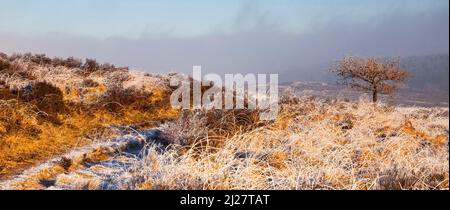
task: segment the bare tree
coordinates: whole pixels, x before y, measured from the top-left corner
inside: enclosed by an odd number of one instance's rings
[[[398,58],[387,58],[383,59],[371,58],[360,58],[351,56],[347,56],[338,62],[336,66],[331,70],[334,72],[340,77],[339,83],[345,85],[349,86],[354,89],[371,93],[373,102],[377,102],[378,98],[378,94],[390,94],[397,90],[397,86],[396,83],[404,83],[409,76],[410,73],[400,68],[400,62]]]

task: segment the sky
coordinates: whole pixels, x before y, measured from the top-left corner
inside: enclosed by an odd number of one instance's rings
[[[173,71],[190,72],[193,65],[201,65],[212,72],[244,72],[262,73],[283,72],[288,77],[292,75],[301,79],[319,79],[324,68],[332,61],[348,54],[355,54],[365,56],[403,56],[448,53],[449,38],[449,0],[267,0],[224,0],[220,1],[200,0],[183,1],[179,0],[45,0],[0,0],[0,50],[7,53],[21,52],[45,53],[51,56],[62,56],[93,57],[100,61],[124,65],[150,72],[162,72]]]

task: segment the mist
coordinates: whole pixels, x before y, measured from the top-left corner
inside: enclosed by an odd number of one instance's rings
[[[402,57],[435,54],[449,54],[449,17],[448,8],[437,9],[431,12],[423,13],[411,13],[399,11],[394,14],[388,14],[384,16],[367,20],[344,21],[337,17],[332,21],[316,23],[310,30],[299,33],[289,32],[283,29],[282,24],[271,17],[269,12],[255,10],[251,7],[244,7],[236,16],[232,32],[214,31],[206,35],[191,37],[177,37],[169,35],[143,35],[139,38],[113,37],[105,39],[83,36],[74,36],[63,34],[48,34],[44,36],[34,36],[28,37],[6,32],[0,32],[0,51],[8,53],[20,52],[44,53],[50,56],[66,57],[71,56],[83,58],[95,58],[101,62],[110,62],[119,66],[129,66],[133,69],[154,73],[175,72],[191,73],[193,65],[202,65],[204,72],[227,73],[279,73],[280,81],[284,82],[289,81],[324,80],[329,76],[328,69],[332,62],[346,55],[371,56],[398,56]]]

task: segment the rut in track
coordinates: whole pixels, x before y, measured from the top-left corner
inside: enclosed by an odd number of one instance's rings
[[[146,153],[148,147],[157,147],[162,152],[168,144],[162,136],[162,131],[157,128],[140,131],[133,130],[131,131],[121,131],[121,135],[110,140],[90,145],[70,151],[70,152],[47,161],[37,166],[30,168],[19,175],[13,177],[0,183],[0,189],[84,189],[99,189],[104,190],[127,189],[132,189],[133,187],[129,185],[131,177],[132,163],[142,158]]]

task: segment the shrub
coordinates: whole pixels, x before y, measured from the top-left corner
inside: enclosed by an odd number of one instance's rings
[[[91,79],[85,79],[84,81],[83,79],[82,86],[85,87],[98,87],[99,85],[99,83]]]
[[[114,113],[119,113],[122,111],[122,107],[126,106],[130,107],[131,106],[138,110],[145,110],[150,108],[151,104],[146,103],[146,99],[150,97],[152,94],[142,90],[138,90],[134,88],[124,88],[120,86],[109,86],[107,90],[100,99],[100,104],[101,104],[110,111]]]
[[[43,65],[47,65],[52,63],[52,59],[48,58],[45,54],[36,54],[34,55],[30,55],[29,57],[30,61],[36,64]]]
[[[0,71],[7,69],[9,69],[11,64],[9,63],[11,62],[3,58],[0,58]]]
[[[259,110],[239,109],[241,110],[193,110],[195,111],[187,110],[183,111],[177,121],[173,123],[168,123],[168,126],[165,130],[168,139],[173,139],[172,143],[182,145],[189,145],[204,146],[204,140],[208,138],[208,144],[215,147],[219,146],[226,137],[232,136],[243,132],[247,132],[267,124],[265,122],[259,120]]]
[[[123,83],[131,79],[131,77],[128,73],[124,72],[116,72],[109,74],[106,78],[106,80],[105,85],[110,88],[123,88]]]
[[[99,65],[95,59],[86,59],[86,60],[83,66],[83,70],[87,73],[91,73],[99,69]]]
[[[9,56],[9,60],[11,61],[18,60],[23,58],[23,55],[22,54],[14,53],[13,54]]]
[[[63,99],[63,95],[62,91],[58,88],[47,82],[32,82],[24,87],[18,90],[13,91],[19,98],[22,101],[35,105],[38,110],[37,110],[40,114],[41,119],[47,120],[53,123],[59,123],[57,116],[57,114],[62,113],[65,109],[65,104]]]
[[[99,66],[99,70],[107,71],[111,71],[116,69],[116,67],[112,64],[108,63],[104,63]]]
[[[53,66],[57,67],[58,66],[65,66],[65,60],[61,58],[57,57],[53,58],[51,62]]]
[[[35,79],[31,73],[32,72],[27,71],[22,64],[17,62],[8,60],[9,59],[4,59],[0,58],[0,72],[1,74],[9,76],[14,75],[19,76],[26,79],[31,79],[31,80]]]
[[[37,122],[36,117],[31,107],[24,104],[18,103],[15,100],[12,104],[7,101],[0,100],[0,109],[2,110],[0,113],[0,136],[8,134],[19,134],[32,137],[34,138],[38,136],[42,132],[37,126]]]
[[[9,86],[2,80],[0,80],[0,100],[8,100],[14,98],[9,89]]]
[[[72,57],[68,57],[64,62],[64,66],[68,67],[69,68],[81,68],[82,66],[82,61],[79,59]]]

